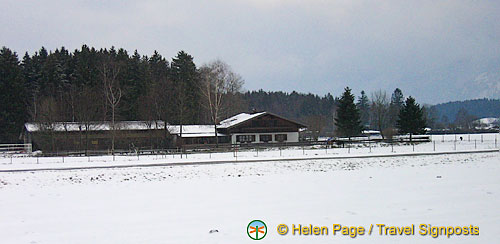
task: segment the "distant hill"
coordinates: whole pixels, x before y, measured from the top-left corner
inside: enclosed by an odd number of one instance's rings
[[[449,122],[453,122],[455,119],[458,111],[463,108],[471,115],[477,118],[484,118],[489,117],[500,118],[500,99],[485,99],[479,99],[460,101],[449,102],[435,105],[433,107],[437,112],[439,121],[444,122],[445,118],[447,118]]]

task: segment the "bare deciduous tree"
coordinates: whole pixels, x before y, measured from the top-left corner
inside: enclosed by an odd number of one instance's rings
[[[308,125],[308,131],[310,131],[313,140],[317,141],[319,136],[322,132],[323,128],[326,126],[327,122],[327,117],[322,115],[310,115],[304,118],[305,123]]]
[[[39,125],[45,140],[50,146],[52,148],[42,148],[45,150],[50,150],[55,153],[57,150],[55,130],[56,122],[60,121],[60,106],[55,98],[51,96],[47,96],[41,98],[37,104],[38,116],[38,125]]]
[[[378,90],[380,91],[373,92],[371,96],[372,104],[371,103],[372,121],[372,127],[378,128],[376,129],[379,130],[381,134],[383,139],[385,139],[384,132],[384,128],[385,130],[388,126],[388,110],[389,104],[387,96],[385,91]]]
[[[455,119],[454,124],[462,130],[466,131],[470,130],[474,128],[473,121],[477,119],[476,117],[470,114],[469,114],[468,110],[462,107],[458,111]]]
[[[205,99],[206,103],[204,103],[210,113],[210,118],[214,126],[216,141],[217,146],[218,143],[217,125],[220,119],[221,113],[224,108],[225,99],[228,95],[232,95],[236,93],[240,90],[243,83],[243,80],[240,75],[234,73],[229,65],[220,60],[216,60],[201,67],[200,70],[202,81],[201,91]]]
[[[107,104],[111,110],[111,120],[112,142],[112,146],[111,150],[113,156],[114,155],[116,128],[115,119],[116,111],[122,96],[122,91],[120,87],[120,83],[118,79],[118,76],[120,72],[120,65],[112,60],[108,59],[103,62],[100,71],[101,76],[103,84],[104,93],[106,98]]]
[[[91,130],[98,126],[97,121],[99,120],[101,107],[99,102],[102,95],[97,90],[97,89],[85,86],[79,88],[77,93],[75,97],[75,118],[83,127],[79,128],[80,130],[80,145],[84,145],[85,154],[88,155],[89,143],[89,134]],[[82,142],[82,137],[81,135],[84,130],[85,138],[84,142]]]

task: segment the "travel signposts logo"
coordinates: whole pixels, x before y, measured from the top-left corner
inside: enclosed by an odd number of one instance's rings
[[[254,220],[250,222],[247,227],[247,233],[250,238],[254,240],[260,240],[264,238],[266,236],[267,232],[267,227],[263,221],[259,220]]]

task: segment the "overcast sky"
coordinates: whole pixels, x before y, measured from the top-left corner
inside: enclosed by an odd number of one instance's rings
[[[115,1],[24,0],[10,1],[0,0],[2,7],[0,31],[0,45],[11,48],[21,56],[27,51],[31,54],[43,46],[50,50],[64,46],[72,51],[84,44],[98,48],[122,47],[130,51],[137,49],[142,55],[151,55],[155,49],[170,60],[181,49],[194,56],[197,65],[219,58],[231,65],[235,71],[244,77],[246,90],[273,90],[310,92],[322,95],[328,93],[339,96],[344,86],[350,86],[357,95],[362,89],[369,93],[381,89],[391,93],[397,86],[403,90],[404,95],[412,95],[421,103],[433,103],[482,97],[500,98],[500,1],[479,0],[475,1],[406,0],[364,1],[346,0],[342,1],[248,0],[215,0],[171,1],[167,0]]]

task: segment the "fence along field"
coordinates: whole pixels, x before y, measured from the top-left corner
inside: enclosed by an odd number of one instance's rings
[[[31,155],[32,153],[32,144],[28,144],[30,143],[26,144],[0,144],[0,155],[19,154],[26,154]]]
[[[218,160],[272,159],[279,158],[308,157],[312,158],[325,156],[360,155],[382,155],[404,153],[413,153],[466,151],[499,149],[499,133],[489,133],[487,134],[466,134],[428,135],[428,140],[417,140],[413,142],[405,141],[384,142],[363,138],[354,138],[350,142],[346,140],[330,142],[323,141],[317,142],[308,142],[281,144],[266,144],[228,145],[216,147],[188,147],[169,150],[138,150],[122,151],[114,155],[85,156],[68,152],[64,152],[57,154],[44,155],[31,153],[31,144],[5,144],[0,146],[0,164],[5,166],[12,165],[43,164],[71,164],[85,166],[90,163],[105,164],[112,162],[130,164],[137,163],[160,162],[205,161]]]

